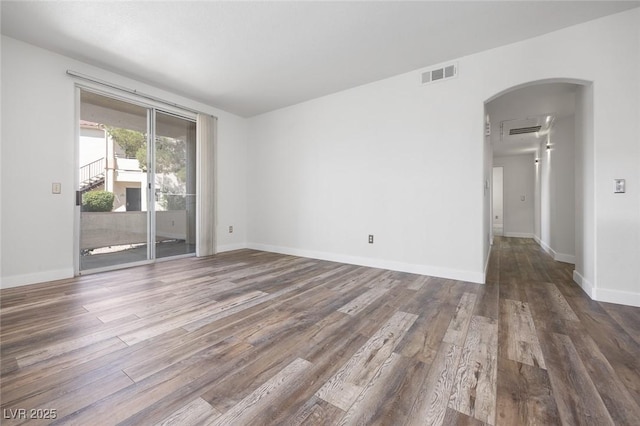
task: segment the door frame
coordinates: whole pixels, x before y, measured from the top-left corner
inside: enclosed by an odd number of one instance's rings
[[[156,230],[156,220],[154,196],[152,183],[155,182],[155,142],[156,112],[167,113],[186,120],[196,122],[196,115],[192,112],[180,110],[163,105],[149,103],[132,96],[118,94],[91,83],[75,83],[74,88],[75,107],[74,114],[74,133],[75,137],[74,152],[74,191],[80,186],[77,170],[79,162],[81,103],[81,91],[85,91],[136,105],[147,109],[148,134],[147,139],[147,161],[149,165],[147,173],[146,195],[147,199],[147,260],[120,264],[85,270],[80,269],[81,204],[74,199],[74,229],[73,236],[74,258],[73,263],[75,276],[84,275],[144,265],[181,258],[192,257],[196,256],[196,252],[168,257],[156,258],[155,242]]]

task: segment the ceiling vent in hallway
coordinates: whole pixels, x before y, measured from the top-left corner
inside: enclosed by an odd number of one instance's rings
[[[457,63],[454,63],[422,72],[421,75],[421,85],[429,84],[437,81],[449,79],[457,76],[458,72],[458,68]]]
[[[534,133],[539,132],[542,126],[541,125],[537,125],[537,126],[526,127],[516,128],[511,128],[509,131],[509,135],[516,135],[521,134]]]
[[[554,121],[554,116],[551,112],[547,114],[527,117],[526,118],[505,120],[500,122],[500,140],[504,142],[529,142],[534,143],[538,139],[546,137],[550,131],[552,125]]]

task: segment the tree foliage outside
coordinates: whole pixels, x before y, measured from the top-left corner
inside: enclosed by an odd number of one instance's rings
[[[107,128],[107,132],[114,142],[118,144],[125,152],[126,158],[137,158],[140,164],[141,170],[146,170],[146,142],[147,140],[146,135],[140,132],[128,129],[110,127]]]
[[[156,137],[156,173],[160,173],[175,174],[180,182],[185,182],[186,178],[186,141],[165,137]],[[137,158],[143,171],[147,169],[147,139],[146,135],[140,132],[128,129],[109,127],[107,131],[109,135],[125,152],[126,158]]]
[[[113,210],[114,194],[107,191],[97,190],[99,191],[92,191],[84,193],[82,199],[82,211],[87,212],[109,212]]]
[[[169,180],[162,188],[162,198],[157,201],[167,210],[181,210],[185,208],[186,179],[187,169],[186,158],[187,146],[186,141],[167,137],[156,137],[156,147],[155,158],[156,168],[155,172],[159,174],[174,175],[177,181],[177,186]],[[147,171],[147,138],[145,134],[134,130],[112,127],[107,129],[109,136],[124,150],[127,157],[137,159],[142,170]]]

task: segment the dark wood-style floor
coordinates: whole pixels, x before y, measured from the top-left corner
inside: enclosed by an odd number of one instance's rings
[[[572,265],[554,262],[532,240],[500,238],[494,243],[488,284],[481,285],[242,249],[202,260],[195,258],[1,291],[2,424],[18,424],[33,416],[57,418],[35,422],[86,425],[109,424],[209,424],[232,425],[255,424],[438,424],[552,424],[637,425],[640,421],[640,309],[591,301],[571,279]]]

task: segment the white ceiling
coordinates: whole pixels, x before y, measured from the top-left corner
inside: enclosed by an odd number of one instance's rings
[[[152,2],[77,2],[1,1],[3,34],[125,75],[243,116],[251,116],[388,77],[521,40],[638,6],[640,2],[594,1],[536,1],[486,2],[482,1],[414,2],[316,2],[310,1],[288,2]]]
[[[548,83],[533,85],[511,91],[486,104],[486,110],[490,117],[491,127],[491,139],[494,157],[498,157],[536,153],[539,148],[541,141],[546,140],[546,133],[542,132],[540,134],[532,133],[515,137],[501,136],[501,123],[516,120],[524,126],[531,125],[526,122],[532,120],[542,125],[544,130],[546,117],[551,116],[554,120],[575,114],[575,95],[578,85],[566,83]]]

